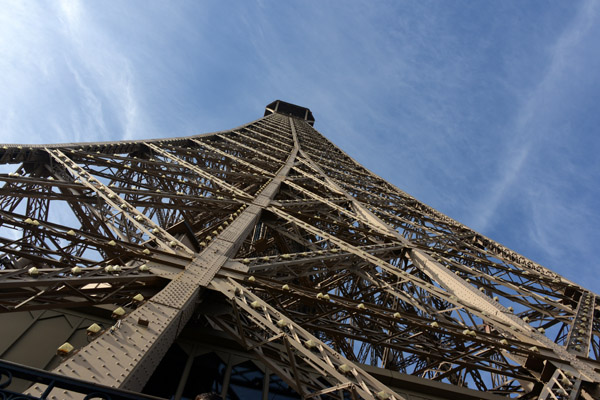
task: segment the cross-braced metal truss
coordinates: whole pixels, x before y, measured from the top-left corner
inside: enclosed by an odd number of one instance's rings
[[[278,101],[269,106],[265,117],[234,130],[191,137],[142,141],[25,146],[7,145],[0,149],[0,163],[18,165],[10,174],[0,174],[0,312],[120,304],[125,312],[116,325],[67,358],[54,372],[100,384],[141,391],[153,369],[197,309],[197,305],[208,292],[220,292],[226,305],[221,312],[195,316],[214,329],[228,334],[304,398],[406,398],[393,383],[385,385],[380,378],[388,371],[511,398],[572,399],[597,397],[600,378],[600,301],[596,295],[425,205],[362,167],[313,128],[309,110]],[[43,390],[34,386],[29,393]]]

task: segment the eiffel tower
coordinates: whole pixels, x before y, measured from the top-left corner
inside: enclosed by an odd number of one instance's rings
[[[600,304],[597,295],[427,206],[364,168],[313,128],[315,121],[310,109],[277,100],[267,106],[263,118],[228,131],[180,138],[53,145],[0,145],[0,161],[13,172],[0,174],[0,392],[7,398],[23,391],[22,398],[187,399],[203,398],[270,399],[590,399],[600,396]]]

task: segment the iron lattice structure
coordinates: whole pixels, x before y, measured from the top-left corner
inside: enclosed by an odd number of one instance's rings
[[[6,313],[72,309],[113,315],[118,320],[70,352],[54,369],[54,373],[131,391],[142,391],[166,352],[189,324],[218,336],[222,346],[232,346],[248,355],[288,387],[287,397],[353,399],[467,398],[588,399],[598,395],[600,338],[597,295],[434,210],[365,169],[314,129],[311,111],[278,100],[268,106],[264,117],[231,131],[169,139],[52,145],[4,145],[0,150],[0,162],[17,166],[11,173],[1,175],[0,221],[1,227],[0,311]],[[38,383],[26,391],[36,397],[46,388]],[[55,398],[78,398],[74,392],[61,391]],[[221,394],[232,398],[223,382]]]

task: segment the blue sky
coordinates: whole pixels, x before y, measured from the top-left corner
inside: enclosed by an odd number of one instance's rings
[[[277,98],[309,107],[315,116],[317,129],[368,168],[429,205],[596,292],[600,291],[596,246],[600,241],[600,157],[598,101],[600,97],[600,3],[589,1],[476,1],[295,1],[155,1],[95,2],[72,1],[34,2],[3,1],[0,16],[0,142],[38,143],[130,139],[191,135],[232,128],[261,116],[265,105]]]

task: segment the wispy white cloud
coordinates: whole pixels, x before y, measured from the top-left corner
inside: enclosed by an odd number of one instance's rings
[[[528,162],[532,150],[536,147],[536,143],[547,135],[553,115],[552,114],[560,104],[569,100],[564,97],[564,90],[570,86],[572,78],[565,70],[573,63],[580,62],[585,63],[585,57],[572,51],[589,31],[598,17],[595,2],[587,1],[580,6],[579,11],[564,32],[557,39],[550,53],[546,72],[532,91],[520,94],[520,98],[514,99],[520,104],[519,111],[515,118],[514,123],[507,129],[506,136],[510,138],[505,144],[498,170],[492,179],[495,183],[490,187],[488,194],[482,201],[473,225],[478,229],[486,231],[512,186],[519,181],[527,181],[528,173],[525,167]],[[551,201],[551,197],[545,197],[546,201]],[[554,204],[557,209],[561,204]]]
[[[141,95],[135,77],[135,70],[131,57],[137,54],[125,51],[118,38],[97,20],[98,15],[88,9],[88,4],[75,0],[63,0],[52,4],[21,2],[9,2],[0,13],[0,89],[4,95],[0,101],[0,141],[11,142],[34,142],[114,139],[139,137],[148,130],[148,120],[139,100]],[[30,118],[35,113],[39,118]]]
[[[64,23],[65,35],[74,50],[67,55],[75,59],[66,61],[82,94],[87,106],[85,111],[93,123],[88,132],[95,132],[96,137],[103,137],[107,131],[102,111],[102,104],[101,97],[113,103],[113,111],[119,118],[120,124],[118,128],[123,139],[132,139],[144,131],[143,117],[140,113],[132,69],[132,62],[119,46],[115,37],[111,37],[93,18],[93,14],[87,12],[80,0],[64,0],[60,2],[59,12],[60,18]],[[85,70],[89,83],[80,75],[79,70]],[[72,63],[78,63],[75,68]]]
[[[65,60],[69,70],[73,76],[78,87],[82,94],[83,98],[82,107],[85,111],[86,118],[89,122],[86,127],[81,130],[84,132],[90,132],[97,131],[101,135],[105,135],[109,133],[106,127],[103,110],[102,101],[90,86],[85,81],[82,77],[78,69],[73,66],[71,60]],[[79,129],[74,129],[74,133],[79,133]]]
[[[80,26],[82,15],[82,3],[78,0],[58,0],[58,7],[60,11],[59,16],[59,20],[63,23],[63,27],[71,32],[71,35],[75,35],[79,34]]]

